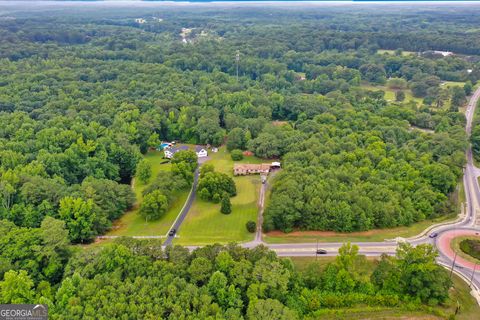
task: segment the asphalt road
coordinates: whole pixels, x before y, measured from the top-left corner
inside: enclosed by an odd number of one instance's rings
[[[171,245],[173,240],[178,232],[180,227],[191,207],[195,198],[199,175],[199,168],[198,165],[194,173],[194,179],[191,191],[181,211],[172,225],[166,235],[166,239],[163,243],[164,247],[165,246]],[[168,235],[172,229],[176,229],[176,233],[172,236]]]

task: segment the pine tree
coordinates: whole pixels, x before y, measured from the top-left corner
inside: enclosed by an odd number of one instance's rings
[[[230,214],[231,212],[231,204],[230,200],[229,195],[225,193],[222,198],[221,203],[221,213],[226,214]]]

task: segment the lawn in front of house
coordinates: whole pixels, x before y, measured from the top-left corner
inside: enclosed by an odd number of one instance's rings
[[[136,205],[130,210],[124,214],[121,218],[114,222],[112,229],[105,235],[110,236],[162,236],[166,234],[178,215],[188,196],[190,190],[181,191],[174,195],[175,199],[172,206],[169,208],[164,216],[158,220],[146,222],[138,213],[139,207],[141,203],[143,190],[153,182],[158,174],[162,171],[169,171],[171,168],[171,163],[165,163],[162,151],[149,151],[144,157],[152,165],[152,175],[150,179],[147,183],[143,183],[136,179],[132,182],[134,191],[136,195],[137,201]]]
[[[261,181],[259,175],[239,176],[233,176],[233,168],[234,162],[231,158],[229,153],[223,145],[217,153],[209,152],[210,159],[205,163],[213,164],[216,171],[228,174],[233,177],[237,190],[237,195],[231,198],[232,208],[232,214],[225,215],[220,212],[220,204],[204,201],[197,196],[178,233],[178,238],[173,242],[183,245],[201,245],[217,243],[242,242],[253,240],[254,235],[246,230],[246,223],[250,220],[256,221],[258,209],[257,205]],[[253,156],[249,156],[235,163],[253,163],[272,162],[257,158]]]

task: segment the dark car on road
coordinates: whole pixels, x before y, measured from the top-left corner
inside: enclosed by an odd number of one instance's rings
[[[435,233],[431,233],[429,236],[430,238],[434,238],[437,237],[438,234],[434,232]]]
[[[325,254],[328,252],[324,249],[317,249],[316,252],[318,254]]]
[[[174,236],[176,232],[176,229],[174,228],[169,231],[169,236]]]

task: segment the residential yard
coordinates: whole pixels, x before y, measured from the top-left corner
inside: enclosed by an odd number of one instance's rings
[[[444,319],[444,317],[434,315],[434,313],[449,316],[454,313],[457,306],[457,301],[460,306],[460,310],[454,319],[463,320],[477,319],[480,312],[480,307],[474,298],[470,295],[470,289],[466,283],[460,278],[454,274],[452,279],[453,281],[453,286],[450,290],[450,297],[444,306],[440,306],[434,307],[432,311],[428,310],[407,311],[400,308],[372,308],[360,307],[351,309],[325,310],[325,314],[322,314],[322,319],[417,319]],[[292,257],[291,259],[298,271],[303,272],[310,263],[318,263],[320,271],[324,269],[328,263],[335,261],[335,257],[318,257],[317,261],[314,257]],[[362,266],[362,270],[368,270],[373,271],[378,258],[367,257],[367,262]]]
[[[254,175],[233,177],[233,167],[234,161],[231,160],[230,154],[226,151],[225,147],[221,147],[217,153],[208,152],[210,159],[206,162],[214,165],[216,171],[228,174],[232,176],[235,182],[237,190],[237,195],[231,198],[232,208],[232,213],[228,215],[220,214],[220,204],[216,204],[204,201],[196,197],[194,203],[180,229],[175,244],[188,245],[199,245],[217,243],[242,242],[253,240],[254,234],[248,233],[245,226],[247,221],[251,220],[256,221],[258,208],[257,205],[259,190],[261,184],[260,175]],[[262,163],[264,161],[255,157],[251,156],[235,163]]]
[[[142,191],[152,182],[153,182],[160,171],[168,171],[171,167],[171,163],[161,163],[165,161],[163,158],[163,152],[159,151],[150,151],[144,156],[152,164],[152,176],[146,185],[135,179],[132,184],[137,198],[137,203],[132,210],[125,213],[121,218],[114,222],[114,225],[111,231],[107,233],[107,236],[160,236],[166,234],[183,206],[189,194],[189,190],[183,191],[177,194],[173,205],[162,218],[156,221],[152,221],[146,222],[138,213],[139,204],[142,202]]]

